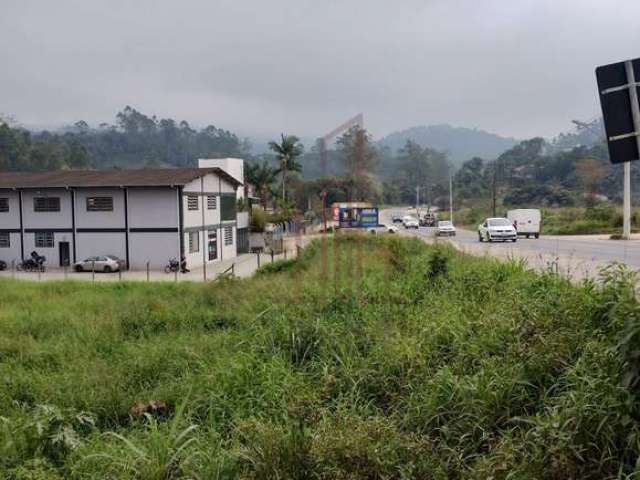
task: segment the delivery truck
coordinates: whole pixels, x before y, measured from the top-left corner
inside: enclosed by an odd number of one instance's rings
[[[507,211],[507,218],[509,219],[516,229],[518,236],[524,236],[529,239],[532,235],[535,239],[539,238],[541,228],[541,212],[537,209],[515,209]]]

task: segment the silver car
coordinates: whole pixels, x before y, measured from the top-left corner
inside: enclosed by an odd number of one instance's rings
[[[74,263],[73,267],[75,271],[79,272],[86,271],[98,271],[108,273],[120,270],[122,267],[122,261],[114,256],[109,255],[107,256],[92,256],[78,262]]]
[[[456,230],[452,222],[446,220],[444,221],[438,221],[437,226],[436,232],[436,236],[456,236]]]

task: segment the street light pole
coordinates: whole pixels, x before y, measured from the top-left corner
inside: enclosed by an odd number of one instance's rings
[[[449,175],[449,204],[450,216],[450,220],[453,224],[453,201],[452,180],[452,175],[450,170]]]

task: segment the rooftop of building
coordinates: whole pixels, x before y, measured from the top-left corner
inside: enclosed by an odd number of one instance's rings
[[[65,170],[34,172],[0,172],[0,189],[40,188],[115,187],[176,187],[183,186],[196,179],[208,174],[215,174],[236,187],[243,184],[221,168],[213,167],[208,168],[143,169],[135,170]]]

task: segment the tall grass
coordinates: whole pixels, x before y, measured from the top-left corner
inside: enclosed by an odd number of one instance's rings
[[[227,280],[218,284],[113,284],[0,282],[0,470],[6,478],[268,479],[549,478],[636,478],[639,448],[640,310],[634,291],[635,277],[620,265],[609,266],[598,280],[576,286],[555,275],[529,272],[524,264],[466,257],[443,246],[427,246],[414,239],[338,236],[325,247],[317,241],[296,261],[277,264],[249,280]],[[159,399],[170,407],[166,417],[135,417],[130,414],[132,404]]]

